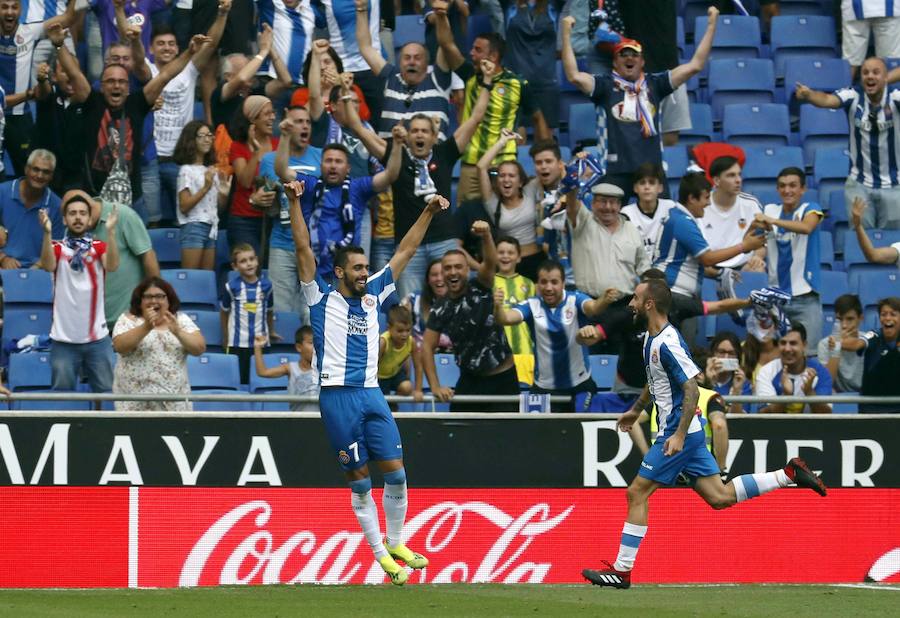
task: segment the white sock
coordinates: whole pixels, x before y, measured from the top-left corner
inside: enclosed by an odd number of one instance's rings
[[[618,554],[615,562],[613,568],[619,571],[628,571],[632,570],[640,544],[647,531],[648,526],[642,526],[625,522],[623,527],[622,538]]]
[[[351,491],[351,504],[360,526],[377,560],[388,555],[386,550],[383,544],[379,525],[379,521],[377,507],[372,498],[371,491],[362,494]]]
[[[739,502],[759,496],[782,487],[786,487],[792,483],[782,468],[776,471],[770,472],[742,475],[734,478],[732,482],[735,487],[737,502]]]
[[[405,522],[408,502],[407,497],[407,485],[405,482],[400,484],[385,484],[383,495],[383,506],[385,514],[386,530],[386,540],[387,544],[393,547],[402,542],[402,529]]]

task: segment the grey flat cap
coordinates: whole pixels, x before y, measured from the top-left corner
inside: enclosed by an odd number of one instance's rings
[[[600,183],[591,188],[591,194],[596,195],[623,198],[624,196],[624,191],[619,187],[610,183]]]

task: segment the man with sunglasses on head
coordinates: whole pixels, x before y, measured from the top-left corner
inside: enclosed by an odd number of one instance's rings
[[[644,71],[643,49],[639,41],[624,38],[614,47],[613,72],[603,75],[593,75],[579,70],[571,42],[571,32],[576,19],[569,15],[562,20],[562,60],[567,79],[589,97],[605,114],[605,131],[601,132],[598,144],[605,155],[607,172],[606,181],[620,187],[625,193],[623,203],[633,196],[632,174],[641,163],[662,163],[659,108],[661,100],[702,70],[710,53],[719,11],[712,6],[708,10],[708,25],[691,60],[668,71],[647,75]]]

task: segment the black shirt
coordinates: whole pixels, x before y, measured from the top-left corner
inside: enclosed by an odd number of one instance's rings
[[[481,257],[481,239],[471,233],[472,225],[477,221],[485,221],[490,224],[493,237],[497,239],[497,233],[484,208],[483,202],[479,200],[470,200],[460,203],[454,214],[455,237],[462,241],[462,248],[479,261]]]
[[[430,181],[423,185],[419,178],[419,165],[410,155],[408,149],[404,148],[399,176],[392,186],[394,207],[394,232],[395,242],[399,243],[420,216],[426,205],[426,199],[436,193],[450,200],[451,192],[452,172],[454,165],[461,155],[454,138],[450,138],[434,146],[426,167]],[[456,237],[452,214],[449,209],[435,214],[423,240],[423,244],[442,241]],[[388,140],[384,160],[386,164],[393,147],[393,140]]]
[[[900,374],[900,348],[897,341],[889,342],[884,339],[883,332],[879,330],[866,333],[863,338],[866,342],[866,347],[864,351],[864,367],[862,385],[859,394],[867,396],[900,396],[900,382],[897,378]],[[900,411],[900,405],[894,404],[887,405],[869,404],[862,404],[859,408],[859,413],[894,412]]]
[[[109,138],[114,135],[124,135],[125,151],[125,166],[131,182],[132,197],[135,201],[142,196],[140,160],[140,154],[143,150],[142,140],[144,119],[151,110],[142,89],[129,94],[123,107],[118,110],[110,110],[102,93],[92,91],[83,103],[70,106],[67,111],[68,117],[78,129],[80,136],[78,154],[83,184],[95,194],[99,194],[119,152],[117,144]]]
[[[427,322],[427,328],[448,335],[453,343],[458,365],[461,371],[474,374],[485,374],[495,369],[510,357],[512,353],[503,329],[494,319],[493,289],[484,286],[476,279],[471,279],[468,284],[466,292],[458,298],[454,299],[447,295],[437,300],[431,310]]]

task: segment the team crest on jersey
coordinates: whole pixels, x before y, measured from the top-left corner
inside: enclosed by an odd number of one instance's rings
[[[744,218],[740,218],[738,221],[738,225],[740,229],[744,229],[745,228],[747,224],[747,220]]]
[[[569,308],[565,310],[564,315],[564,316],[566,320],[570,320],[573,318],[574,314],[573,310]]]
[[[362,303],[368,308],[370,308],[374,307],[375,303],[375,299],[371,296],[367,296],[363,298]]]
[[[650,356],[651,363],[657,363],[658,361],[658,355],[657,350],[653,350],[651,353],[651,358]]]
[[[16,34],[15,41],[17,45],[23,45],[25,41],[24,37],[20,34]]]
[[[506,90],[503,86],[499,86],[496,90],[498,94],[502,96],[506,94]]]
[[[338,455],[339,462],[343,465],[348,465],[350,462],[350,458],[349,454],[345,451],[341,450]]]

